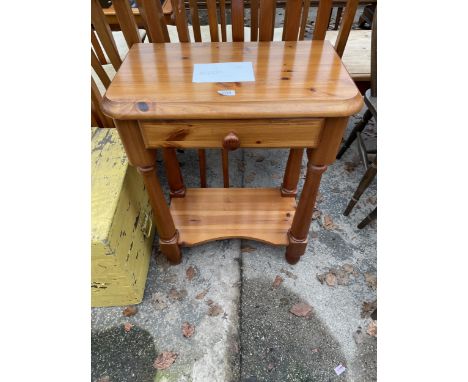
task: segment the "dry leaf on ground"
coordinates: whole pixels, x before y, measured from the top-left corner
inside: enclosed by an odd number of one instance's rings
[[[197,273],[194,267],[192,266],[190,266],[186,271],[186,277],[190,282],[196,274]]]
[[[211,316],[217,316],[223,313],[223,309],[218,304],[214,303],[212,304],[211,304],[208,311],[208,315]]]
[[[325,278],[325,282],[326,282],[328,286],[335,286],[336,284],[336,279],[337,281],[336,275],[330,272],[326,274]]]
[[[136,314],[138,310],[136,306],[127,306],[123,311],[123,315],[127,317],[128,317],[132,316]]]
[[[312,307],[309,305],[305,303],[300,303],[293,305],[290,310],[290,313],[294,314],[295,316],[302,317],[310,317],[312,313]]]
[[[330,215],[324,215],[323,218],[323,227],[328,230],[331,230],[337,227],[334,223]]]
[[[377,198],[374,196],[370,196],[367,200],[367,202],[373,205],[376,205],[377,203]]]
[[[377,286],[377,277],[375,274],[367,273],[368,272],[364,273],[365,281],[369,287],[373,290],[376,290]]]
[[[275,366],[271,363],[269,363],[267,367],[268,371],[271,371],[274,367]]]
[[[126,323],[125,322],[124,327],[125,332],[130,332],[130,331],[134,325],[130,323]]]
[[[272,288],[276,288],[280,286],[284,279],[280,276],[278,274],[275,278],[275,279],[272,286],[274,287]]]
[[[316,219],[320,218],[321,214],[322,214],[320,210],[316,209],[314,209],[312,216],[312,220],[318,220]]]
[[[285,274],[286,276],[295,280],[298,278],[297,275],[296,275],[289,271],[282,268],[280,271],[280,272]]]
[[[153,367],[159,370],[163,370],[166,369],[172,365],[175,361],[178,355],[177,353],[168,351],[170,352],[163,352],[158,355],[153,364]]]
[[[319,192],[318,191],[316,198],[316,203],[319,203],[323,201],[323,195]]]
[[[353,273],[355,272],[354,267],[350,264],[344,264],[342,267],[345,272],[349,273]]]
[[[111,382],[110,377],[108,376],[104,376],[100,378],[96,381],[99,382]]]
[[[184,337],[189,338],[193,335],[195,330],[195,326],[187,322],[184,322],[182,326],[182,333]]]
[[[247,252],[251,253],[250,252],[256,251],[256,248],[254,247],[252,247],[248,245],[245,245],[241,247],[241,252],[245,253]]]
[[[211,305],[215,302],[211,299],[208,299],[206,302],[206,304],[210,306]]]
[[[178,291],[174,288],[172,288],[169,292],[168,297],[173,300],[181,300],[187,296],[187,291],[184,289]]]
[[[162,293],[157,292],[152,295],[151,301],[156,310],[162,310],[166,308],[167,306],[166,302],[165,297]]]
[[[376,337],[377,335],[377,321],[374,321],[374,320],[370,322],[367,329],[367,334],[369,334],[371,336]]]
[[[352,172],[356,169],[357,165],[356,163],[350,162],[345,162],[345,170],[348,172]]]
[[[342,269],[337,269],[335,272],[337,283],[339,285],[348,285],[349,283],[349,274]]]
[[[208,291],[208,289],[205,290],[199,293],[194,297],[199,300],[200,300],[204,298]]]
[[[361,312],[361,316],[362,318],[366,318],[370,316],[374,311],[377,307],[377,300],[375,300],[371,302],[363,302]]]
[[[263,162],[265,159],[265,157],[261,155],[259,155],[258,157],[257,155],[256,162]]]

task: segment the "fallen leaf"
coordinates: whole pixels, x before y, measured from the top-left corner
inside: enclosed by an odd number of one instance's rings
[[[319,203],[323,201],[323,195],[319,192],[318,191],[316,198],[316,203]]]
[[[250,245],[246,245],[242,247],[241,248],[241,252],[245,253],[247,252],[251,253],[250,252],[256,251],[256,248],[254,247],[248,246]]]
[[[277,275],[275,278],[275,279],[272,286],[274,287],[272,288],[276,288],[279,287],[282,282],[283,282],[283,278],[281,276]]]
[[[190,282],[196,274],[197,273],[194,267],[192,266],[190,266],[186,271],[186,277]]]
[[[182,326],[182,332],[184,337],[189,338],[193,335],[195,330],[195,326],[187,322],[183,322],[185,323]]]
[[[124,324],[124,328],[125,332],[130,332],[130,331],[134,325],[130,323],[128,323],[128,322]]]
[[[356,169],[357,165],[356,163],[350,162],[345,162],[345,170],[348,172],[352,172]]]
[[[110,377],[108,376],[104,376],[100,378],[96,381],[99,382],[111,382]]]
[[[280,271],[282,273],[286,274],[287,277],[288,275],[288,277],[296,280],[298,277],[296,275],[289,271],[282,268]]]
[[[267,367],[268,371],[271,371],[274,367],[275,366],[271,363],[269,363]]]
[[[159,370],[163,370],[169,368],[175,361],[178,355],[177,353],[168,351],[169,352],[163,352],[158,355],[153,364],[153,367]]]
[[[337,227],[334,223],[332,219],[329,215],[324,215],[323,218],[323,225],[325,229],[330,230],[331,230]]]
[[[194,297],[199,300],[200,300],[204,298],[208,291],[208,289],[205,290],[199,293]]]
[[[206,304],[210,306],[211,305],[215,302],[211,299],[208,299],[206,302]]]
[[[373,290],[376,290],[377,286],[377,277],[375,274],[367,273],[368,272],[364,273],[365,281],[369,287]]]
[[[318,233],[314,231],[312,231],[311,236],[313,239],[319,238],[318,237]]]
[[[371,336],[376,337],[377,335],[377,321],[372,320],[369,324],[367,330],[367,334],[369,334]]]
[[[377,198],[374,196],[370,196],[367,200],[367,202],[373,205],[376,205],[377,203]]]
[[[371,302],[363,302],[361,312],[361,316],[362,318],[366,318],[370,316],[374,311],[377,307],[377,300],[375,300]]]
[[[336,284],[336,275],[330,272],[326,274],[325,278],[325,282],[326,282],[328,286],[335,286]]]
[[[223,309],[218,304],[214,303],[209,307],[208,314],[210,316],[217,316],[223,313]]]
[[[313,353],[315,353],[319,352],[319,349],[318,348],[315,348],[311,349],[312,354]]]
[[[337,283],[339,285],[348,285],[349,283],[349,274],[342,269],[337,269],[335,272]]]
[[[353,339],[355,340],[356,344],[359,344],[363,342],[364,338],[364,332],[363,334],[362,330],[360,326],[354,334],[353,332]]]
[[[312,216],[312,220],[318,220],[316,219],[320,218],[321,214],[322,214],[320,210],[316,209],[313,212]]]
[[[128,317],[132,316],[136,314],[138,310],[136,306],[132,305],[134,306],[127,306],[123,311],[123,315],[127,317]]]
[[[300,303],[293,305],[290,310],[290,313],[294,314],[295,316],[302,317],[310,317],[312,313],[312,307],[309,305],[305,303]]]
[[[265,158],[264,156],[260,155],[258,157],[257,155],[256,162],[263,162]]]
[[[255,172],[251,172],[250,174],[246,176],[244,180],[245,180],[246,183],[251,183],[255,178],[256,174]]]
[[[166,299],[165,301],[165,296],[161,293],[157,292],[152,295],[151,301],[156,310],[162,310],[166,308],[167,306]]]
[[[187,296],[187,292],[185,289],[178,291],[174,288],[172,288],[169,292],[168,296],[173,300],[181,300]]]
[[[343,266],[343,270],[348,273],[354,273],[354,271],[355,271],[353,266],[349,264],[344,264]]]

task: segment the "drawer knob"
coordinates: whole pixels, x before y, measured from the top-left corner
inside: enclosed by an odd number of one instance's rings
[[[233,132],[230,132],[224,137],[223,142],[223,148],[231,151],[235,150],[240,147],[240,141],[237,135]]]

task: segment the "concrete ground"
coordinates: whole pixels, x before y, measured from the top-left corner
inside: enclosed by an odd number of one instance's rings
[[[376,381],[376,338],[366,333],[372,318],[361,315],[363,303],[376,301],[376,221],[360,231],[355,226],[374,208],[376,201],[376,186],[375,181],[365,193],[349,217],[341,215],[364,171],[354,144],[341,160],[330,166],[323,176],[316,215],[311,226],[307,251],[298,264],[291,266],[284,260],[284,249],[245,240],[226,240],[183,249],[183,262],[171,267],[155,246],[143,301],[133,317],[125,317],[122,313],[123,307],[92,308],[92,381],[195,381],[205,382],[240,381]],[[231,187],[268,187],[280,185],[287,158],[287,150],[256,150],[232,151],[230,158]],[[178,154],[187,187],[198,187],[198,160],[194,149]],[[208,184],[212,187],[222,187],[220,150],[207,150]],[[158,354],[167,351],[178,353],[175,362],[166,370],[155,370],[153,363]],[[298,317],[289,312],[295,303],[307,303],[313,311],[306,317]],[[191,338],[183,337],[182,326],[185,321],[196,327]],[[158,170],[162,185],[167,183],[161,162]],[[341,363],[347,370],[338,377],[334,370]],[[284,280],[275,289],[272,285],[278,275]],[[129,333],[124,330],[124,323],[134,324]],[[350,118],[347,134],[357,119]],[[367,135],[375,135],[372,122]],[[187,277],[187,269],[193,269],[193,278]]]

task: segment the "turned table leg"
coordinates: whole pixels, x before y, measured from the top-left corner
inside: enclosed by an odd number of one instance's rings
[[[289,155],[285,171],[284,176],[283,182],[281,186],[281,192],[282,196],[290,196],[294,197],[297,193],[297,187],[301,171],[302,158],[304,150],[302,147],[298,149],[291,149]]]
[[[163,148],[163,158],[165,166],[168,181],[170,189],[170,193],[171,197],[184,197],[186,189],[184,185],[182,176],[179,164],[177,159],[176,152],[175,148]]]
[[[181,260],[181,255],[178,243],[178,232],[175,227],[172,217],[157,176],[155,167],[156,157],[156,150],[152,149],[146,149],[140,131],[137,121],[124,121],[114,120],[115,123],[130,163],[137,168],[139,172],[142,176],[148,193],[153,212],[153,217],[159,236],[159,243],[161,251],[171,263],[178,264]]]
[[[320,143],[317,148],[308,148],[307,153],[308,161],[306,177],[302,192],[298,203],[291,227],[288,233],[289,244],[286,249],[286,260],[291,264],[297,263],[306,250],[310,225],[322,174],[326,170],[328,165],[334,162],[344,131],[347,125],[348,118],[331,118],[326,120]]]

